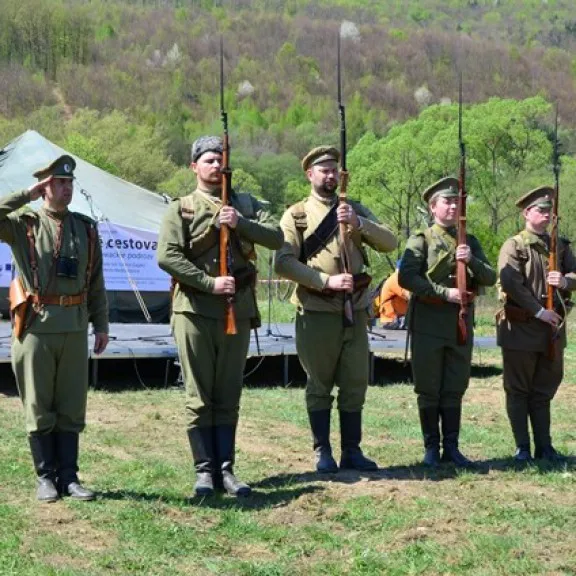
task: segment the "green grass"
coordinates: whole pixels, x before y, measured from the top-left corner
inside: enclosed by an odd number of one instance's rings
[[[182,390],[178,389],[117,392],[90,391],[87,433],[82,438],[81,473],[86,483],[100,492],[98,500],[89,504],[64,500],[51,505],[38,505],[34,499],[34,482],[18,398],[9,395],[1,398],[0,459],[0,574],[61,576],[125,574],[178,575],[196,574],[273,575],[312,574],[316,575],[505,574],[576,574],[576,478],[572,464],[558,470],[538,466],[516,471],[507,460],[514,446],[503,409],[498,352],[486,352],[482,362],[493,370],[476,371],[466,401],[462,442],[466,454],[483,462],[482,473],[458,472],[449,466],[431,473],[418,465],[422,450],[414,395],[409,385],[371,386],[365,411],[365,451],[382,465],[381,472],[364,476],[349,472],[321,479],[312,473],[312,457],[302,388],[251,388],[244,391],[236,471],[256,488],[253,497],[239,501],[224,496],[205,500],[190,499],[194,479],[184,429]],[[554,406],[554,436],[558,447],[572,454],[576,448],[573,420],[576,398],[573,385],[575,370],[570,356],[568,373]],[[336,421],[333,437],[337,447]]]
[[[370,386],[364,416],[364,449],[382,466],[380,472],[363,476],[350,471],[321,479],[314,473],[303,388],[248,387],[243,394],[236,472],[255,487],[255,495],[243,501],[221,496],[202,501],[191,497],[193,482],[191,461],[184,431],[183,390],[176,388],[118,392],[90,391],[87,432],[82,436],[81,477],[100,493],[97,502],[81,503],[66,500],[44,506],[34,501],[34,480],[19,400],[8,387],[0,400],[0,576],[170,575],[371,575],[456,574],[460,575],[543,574],[576,574],[576,477],[573,459],[563,468],[536,466],[517,471],[508,460],[514,446],[504,410],[499,350],[476,352],[472,381],[466,397],[461,442],[465,453],[482,463],[480,473],[459,472],[448,466],[432,472],[419,466],[422,450],[415,396],[396,357],[385,361],[383,375],[400,374],[395,384]],[[553,434],[557,448],[572,455],[576,450],[573,416],[576,405],[576,344],[569,345],[566,357],[566,377],[553,406]],[[478,325],[488,333],[493,310],[482,308]],[[337,417],[333,423],[333,445],[338,453]]]

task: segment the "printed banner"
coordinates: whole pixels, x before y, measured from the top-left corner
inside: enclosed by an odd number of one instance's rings
[[[102,222],[99,225],[100,242],[102,246],[105,282],[107,290],[126,291],[132,290],[129,280],[129,276],[133,280],[140,291],[168,291],[170,286],[169,276],[158,267],[156,260],[157,234]]]
[[[152,291],[169,291],[170,277],[157,266],[155,254],[157,243],[157,234],[102,222],[98,225],[102,250],[105,281],[107,290],[116,291],[132,291],[129,276],[141,292]],[[11,251],[8,245],[0,242],[0,287],[8,287],[12,278],[11,265]]]

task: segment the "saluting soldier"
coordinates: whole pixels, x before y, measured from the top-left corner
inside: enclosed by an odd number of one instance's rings
[[[245,496],[251,493],[250,487],[234,477],[235,443],[244,370],[249,344],[251,324],[259,320],[254,291],[255,276],[255,243],[273,250],[282,245],[282,233],[277,223],[257,199],[248,194],[232,193],[228,207],[221,203],[223,143],[218,136],[204,136],[192,143],[191,168],[197,176],[197,187],[194,192],[171,203],[160,229],[157,254],[159,266],[174,278],[175,283],[171,322],[178,349],[186,391],[186,416],[187,432],[196,471],[195,493],[199,496],[212,495],[215,489],[225,489],[230,495]],[[232,276],[219,276],[219,228],[223,223],[230,228]],[[234,295],[237,335],[225,335],[226,297]]]
[[[310,151],[302,161],[302,166],[311,185],[311,192],[308,198],[290,207],[280,220],[286,243],[276,254],[275,269],[278,274],[299,284],[292,299],[297,307],[296,328],[296,343],[298,356],[307,375],[306,402],[316,457],[316,470],[321,473],[337,472],[338,467],[333,457],[330,441],[330,420],[334,386],[339,387],[337,403],[340,417],[341,449],[340,467],[361,470],[376,470],[377,464],[364,456],[361,449],[362,414],[369,377],[368,366],[369,347],[367,333],[369,276],[362,272],[368,263],[363,244],[382,252],[391,251],[398,245],[393,233],[379,222],[369,210],[357,202],[338,203],[337,191],[339,179],[338,164],[340,151],[330,146],[321,146]],[[346,223],[349,239],[350,273],[343,273],[340,251],[339,223]],[[354,324],[350,327],[343,327],[343,305],[345,292],[353,294]]]
[[[563,358],[566,341],[565,319],[569,293],[576,289],[576,261],[568,240],[562,239],[558,242],[558,271],[549,271],[548,264],[550,240],[547,230],[550,223],[554,188],[543,185],[522,196],[516,203],[525,220],[525,229],[505,242],[500,251],[498,263],[500,285],[505,307],[497,314],[497,337],[503,358],[503,380],[506,397],[506,407],[516,445],[515,460],[523,464],[531,460],[530,439],[528,424],[530,419],[535,445],[535,456],[555,463],[564,461],[564,457],[553,448],[550,432],[551,422],[550,405],[563,378]],[[555,310],[547,310],[544,306],[547,296],[548,284],[555,288]]]
[[[37,497],[40,501],[51,502],[65,495],[81,500],[92,500],[95,494],[80,484],[77,474],[78,468],[79,434],[85,426],[88,380],[88,324],[92,322],[95,334],[94,353],[104,352],[108,342],[108,309],[103,274],[101,250],[96,223],[85,215],[69,211],[68,207],[72,199],[75,160],[65,154],[34,174],[39,181],[26,190],[0,199],[0,240],[10,244],[18,273],[13,286],[19,286],[22,297],[18,302],[11,302],[15,319],[15,332],[12,343],[12,365],[20,397],[23,403],[30,447],[38,479]],[[19,209],[42,196],[45,201],[38,211]]]
[[[457,467],[469,467],[474,464],[459,451],[459,440],[463,397],[469,384],[473,339],[473,326],[474,306],[472,301],[468,318],[466,344],[458,344],[457,334],[460,294],[455,284],[456,262],[463,261],[467,264],[468,290],[477,294],[483,287],[495,285],[496,273],[487,260],[477,239],[467,234],[467,244],[457,245],[456,230],[458,195],[458,180],[447,176],[428,188],[421,194],[435,220],[431,226],[412,235],[408,240],[399,271],[399,284],[412,293],[408,322],[411,339],[411,364],[425,449],[424,464],[436,467],[442,461],[454,463]],[[443,453],[440,458],[440,423],[441,421]]]

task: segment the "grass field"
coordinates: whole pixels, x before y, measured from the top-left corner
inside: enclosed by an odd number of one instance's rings
[[[533,467],[516,471],[508,458],[514,448],[504,411],[498,351],[483,352],[477,361],[464,409],[463,452],[481,462],[479,473],[461,473],[448,466],[431,473],[418,465],[422,452],[415,398],[399,360],[392,359],[385,365],[397,380],[397,384],[370,386],[365,413],[365,451],[379,462],[381,471],[364,475],[348,472],[321,478],[312,472],[313,462],[302,388],[248,388],[244,392],[236,472],[256,488],[253,497],[238,501],[224,495],[202,501],[190,497],[194,478],[184,430],[183,391],[179,388],[90,392],[88,427],[82,438],[81,477],[101,494],[95,503],[76,503],[68,499],[43,506],[34,501],[35,483],[23,425],[20,403],[9,383],[3,384],[0,400],[0,573],[20,576],[237,574],[241,575],[438,574],[576,574],[576,505],[575,458],[562,468]],[[567,375],[554,404],[554,436],[557,449],[575,455],[576,351],[574,345],[567,353]],[[338,445],[335,422],[333,444]]]

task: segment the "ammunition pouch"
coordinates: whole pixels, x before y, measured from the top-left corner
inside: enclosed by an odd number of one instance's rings
[[[525,323],[529,321],[533,316],[529,311],[524,308],[515,305],[509,304],[505,304],[503,308],[497,312],[496,316],[498,321],[505,320],[512,322]]]
[[[20,277],[16,277],[10,282],[9,293],[10,311],[12,320],[14,336],[19,339],[22,337],[25,329],[25,325],[28,307],[30,303],[30,294],[25,291]]]
[[[444,284],[449,280],[450,276],[454,276],[455,265],[456,261],[453,253],[442,251],[439,256],[438,260],[428,269],[427,274],[428,278],[434,283],[439,284]]]

